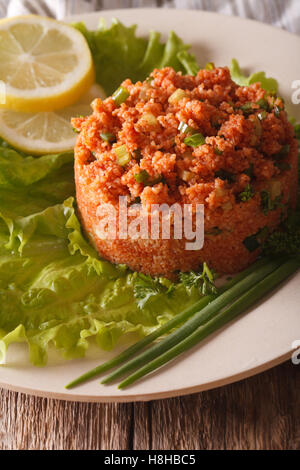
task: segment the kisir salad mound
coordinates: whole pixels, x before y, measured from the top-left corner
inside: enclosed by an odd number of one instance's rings
[[[105,100],[95,100],[91,117],[73,119],[73,126],[80,132],[75,151],[75,164],[77,199],[80,218],[86,233],[101,255],[112,262],[127,264],[131,269],[154,275],[172,276],[174,272],[196,270],[204,261],[220,273],[232,273],[247,267],[260,254],[259,239],[265,238],[286,218],[288,208],[296,206],[297,192],[297,146],[293,126],[289,123],[283,100],[263,89],[259,82],[246,86],[239,86],[233,82],[228,68],[216,68],[211,63],[207,68],[198,72],[196,76],[184,75],[169,67],[154,71],[146,81],[134,84],[129,80],[125,80],[115,94]],[[102,204],[112,203],[118,212],[119,196],[126,196],[129,205],[138,201],[148,210],[155,204],[204,204],[205,236],[203,249],[194,251],[185,250],[186,239],[155,240],[117,236],[114,240],[97,232],[102,215],[97,211]]]

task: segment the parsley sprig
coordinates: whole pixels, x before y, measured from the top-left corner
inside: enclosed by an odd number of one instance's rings
[[[194,287],[199,289],[202,295],[216,294],[217,290],[214,283],[215,281],[215,274],[208,266],[205,262],[203,265],[203,269],[201,273],[197,273],[193,271],[186,273],[180,273],[180,279],[183,284],[186,288],[186,289],[190,290]]]
[[[134,287],[134,294],[137,304],[140,309],[143,309],[150,300],[152,300],[158,296],[163,294],[169,296],[171,295],[175,288],[175,284],[167,279],[163,278],[154,278],[140,273],[137,276]]]

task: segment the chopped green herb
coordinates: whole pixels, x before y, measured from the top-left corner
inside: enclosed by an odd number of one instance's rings
[[[269,234],[269,232],[270,232],[268,227],[267,226],[263,228],[258,232],[257,236],[258,240],[261,244],[265,241]]]
[[[187,96],[186,92],[182,89],[178,88],[169,98],[169,100],[168,98],[169,103],[174,104],[178,103],[178,102]]]
[[[142,170],[141,172],[134,175],[135,180],[139,183],[144,183],[144,184],[148,181],[149,177],[149,175],[147,171],[146,170]]]
[[[280,118],[282,109],[278,106],[275,106],[274,111],[275,116],[278,118]]]
[[[121,86],[113,93],[112,98],[117,106],[119,106],[126,101],[130,94],[128,90],[122,86]]]
[[[112,143],[116,141],[116,136],[113,134],[108,132],[106,133],[101,132],[100,135],[101,139],[107,142]]]
[[[260,196],[261,194],[261,207],[264,214],[267,215],[269,212],[274,211],[279,207],[285,207],[281,204],[282,200],[282,195],[277,196],[272,200],[270,193],[267,191],[261,191]]]
[[[215,147],[214,151],[216,155],[222,155],[224,152],[217,147]]]
[[[205,137],[200,133],[196,133],[198,134],[195,134],[186,138],[185,138],[184,142],[185,144],[194,148],[205,144]]]
[[[285,162],[276,162],[275,161],[274,166],[283,171],[286,171],[291,169],[291,165],[289,163]]]
[[[257,116],[260,121],[261,121],[265,120],[268,114],[266,114],[268,113],[264,110],[260,112]]]
[[[269,110],[269,105],[267,100],[265,99],[260,99],[257,103],[258,106],[259,104],[259,107],[267,111]]]
[[[212,124],[211,124],[213,128],[214,128],[218,130],[220,129],[221,125],[219,122],[212,122]]]
[[[286,145],[285,144],[277,155],[275,155],[275,158],[281,158],[285,157],[289,154],[290,150],[290,146],[291,145],[287,144]]]
[[[242,172],[251,178],[253,178],[254,172],[254,167],[253,163],[251,163],[248,169],[247,169]]]
[[[141,198],[139,197],[135,197],[137,198],[133,198],[135,199],[131,201],[130,205],[139,204],[141,203]]]
[[[295,134],[297,139],[300,140],[300,124],[296,124],[295,126],[294,124]]]
[[[194,133],[196,132],[195,129],[192,128],[182,121],[181,121],[178,127],[178,129],[181,133],[186,134],[190,133]]]
[[[273,210],[275,210],[279,207],[281,207],[283,210],[285,207],[286,206],[282,203],[283,197],[283,195],[278,195],[280,196],[276,196],[273,202],[274,208]]]
[[[254,197],[254,192],[250,184],[249,184],[245,187],[244,191],[239,194],[239,198],[242,202],[246,202],[250,200]]]
[[[158,296],[162,294],[170,296],[175,286],[172,282],[166,279],[160,278],[155,278],[139,273],[134,285],[134,294],[137,304],[140,309],[143,309],[148,302]]]
[[[143,183],[146,186],[153,186],[160,183],[167,184],[165,180],[163,175],[160,175],[156,178],[150,179],[150,176],[146,170],[141,170],[141,172],[134,175],[135,180],[139,183]]]
[[[282,259],[270,260],[265,258],[236,276],[223,287],[218,290],[219,297],[215,298],[215,294],[202,298],[197,304],[181,313],[178,313],[175,317],[116,357],[86,373],[67,385],[68,389],[85,382],[115,367],[120,366],[100,383],[110,383],[123,376],[127,377],[118,387],[124,388],[170,361],[184,352],[190,349],[211,334],[235,318],[244,311],[253,305],[299,268],[299,262],[295,260],[283,263]],[[150,344],[175,328],[175,331],[136,357],[136,354]],[[133,370],[137,371],[128,376],[128,375]]]

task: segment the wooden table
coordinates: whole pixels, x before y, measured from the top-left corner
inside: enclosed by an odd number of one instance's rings
[[[300,366],[295,366],[289,362],[250,379],[218,389],[189,396],[146,403],[126,404],[97,404],[73,403],[27,396],[2,390],[0,408],[0,450],[8,449],[87,450],[146,450],[151,449],[162,450],[229,449],[295,449],[300,450]]]

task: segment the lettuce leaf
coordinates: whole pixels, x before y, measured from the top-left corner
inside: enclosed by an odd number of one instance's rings
[[[174,32],[170,32],[168,40],[165,44],[161,42],[161,36],[159,32],[150,31],[148,39],[136,36],[136,24],[128,28],[114,18],[110,27],[106,27],[105,22],[102,20],[97,31],[89,31],[83,23],[78,23],[74,25],[84,35],[88,42],[93,56],[96,69],[97,82],[102,86],[108,95],[111,95],[118,87],[123,80],[129,78],[134,82],[141,80],[142,81],[152,72],[154,68],[161,68],[167,66],[171,66],[177,71],[188,73],[196,74],[199,69],[195,57],[187,52],[190,46],[185,44]]]
[[[232,59],[230,70],[232,80],[236,83],[241,86],[248,86],[254,83],[260,82],[262,88],[271,93],[278,93],[278,83],[276,79],[272,78],[267,78],[265,72],[258,72],[251,75],[247,78],[242,72],[239,64],[236,59]]]
[[[84,356],[89,344],[89,339],[93,339],[102,349],[112,349],[122,335],[132,332],[145,335],[173,316],[186,305],[194,302],[199,296],[195,291],[191,296],[181,283],[175,286],[171,296],[165,295],[159,290],[141,305],[135,295],[135,286],[139,275],[128,271],[124,266],[116,266],[100,259],[82,235],[74,204],[73,154],[50,155],[34,158],[22,155],[11,149],[0,145],[0,363],[4,362],[7,349],[11,343],[23,341],[28,344],[31,362],[38,367],[46,364],[48,347],[53,344],[66,359]]]

